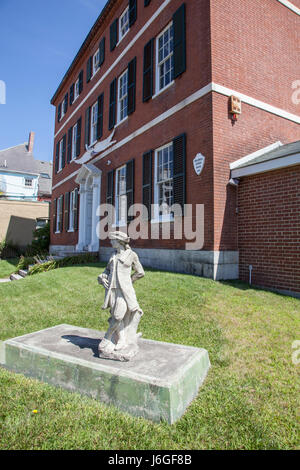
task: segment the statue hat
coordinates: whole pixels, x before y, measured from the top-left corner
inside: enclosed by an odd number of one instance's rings
[[[130,238],[123,232],[119,231],[114,231],[116,232],[110,232],[109,235],[109,239],[114,240],[112,239],[120,241],[124,243],[128,243],[130,242]]]

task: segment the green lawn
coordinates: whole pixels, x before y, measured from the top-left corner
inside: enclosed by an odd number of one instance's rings
[[[299,379],[297,366],[292,363],[292,342],[299,338],[300,300],[256,289],[249,289],[247,285],[238,282],[220,283],[193,276],[147,270],[145,278],[135,284],[139,301],[145,313],[139,326],[145,338],[207,348],[212,365],[207,378],[198,395],[182,418],[172,426],[165,423],[156,424],[141,418],[135,418],[91,399],[43,384],[0,368],[0,449],[159,449],[163,450],[204,449],[299,449],[299,427],[297,419]],[[99,263],[89,265],[63,268],[29,277],[21,281],[0,285],[0,339],[3,340],[63,323],[102,330],[106,330],[108,313],[101,310],[104,292],[97,283],[97,275],[104,268]]]
[[[19,258],[11,258],[13,259],[4,260],[0,260],[0,279],[7,278],[16,270],[16,267],[19,261]]]

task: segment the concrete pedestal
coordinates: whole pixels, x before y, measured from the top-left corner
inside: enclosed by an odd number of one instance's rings
[[[98,346],[104,336],[104,332],[64,324],[5,341],[1,344],[0,361],[8,369],[45,382],[87,395],[107,404],[111,404],[135,416],[140,416],[157,422],[163,420],[171,424],[181,417],[190,403],[196,396],[210,366],[208,352],[204,349],[143,339],[139,340],[139,354],[129,362],[122,362],[98,358]]]

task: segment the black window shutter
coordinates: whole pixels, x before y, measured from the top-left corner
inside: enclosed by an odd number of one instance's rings
[[[185,3],[183,3],[173,16],[173,25],[174,39],[173,43],[174,65],[174,79],[186,71],[186,34],[185,11]]]
[[[77,231],[78,229],[78,218],[79,214],[78,207],[79,196],[78,189],[77,187],[74,191],[74,214],[74,230]]]
[[[66,113],[68,109],[68,93],[66,93],[64,100],[64,112],[66,115]]]
[[[81,133],[82,121],[81,117],[80,117],[77,122],[77,129],[76,146],[76,156],[77,158],[80,154],[81,150]]]
[[[57,232],[56,231],[57,217],[57,200],[55,197],[54,201],[53,214],[53,233]]]
[[[186,196],[186,138],[186,134],[181,134],[173,140],[173,204],[179,204],[182,208],[182,212],[184,215],[184,207]]]
[[[146,7],[150,4],[151,0],[144,0],[144,6]]]
[[[70,212],[69,208],[70,202],[70,192],[66,192],[68,193],[65,193],[65,197],[64,212],[64,223],[65,231],[67,232],[69,229],[69,216]]]
[[[56,150],[55,165],[55,173],[57,173],[59,169],[59,150],[60,142],[57,142],[56,146]]]
[[[147,209],[147,218],[145,215],[144,218],[150,220],[151,218],[152,191],[152,160],[153,150],[146,152],[143,156],[143,163],[142,186],[142,198],[143,204]]]
[[[106,199],[106,203],[109,204],[113,205],[114,187],[114,170],[112,170],[107,173],[107,186]]]
[[[74,92],[75,86],[73,83],[70,88],[70,107],[73,104],[74,100]]]
[[[128,107],[127,111],[128,115],[132,114],[135,110],[136,94],[136,56],[128,65]]]
[[[60,198],[61,202],[60,206],[59,221],[59,232],[62,232],[63,230],[63,217],[64,211],[63,213],[64,209],[64,197],[63,194]]]
[[[118,40],[118,18],[116,18],[114,22],[111,24],[110,29],[110,51],[113,51],[115,48],[117,44]]]
[[[111,82],[110,87],[110,95],[109,114],[109,130],[111,130],[114,126],[116,122],[116,91],[117,82],[116,78]]]
[[[137,0],[129,0],[129,27],[130,27],[135,23],[137,16]]]
[[[79,78],[78,76],[79,82],[79,93],[80,95],[83,89],[83,71],[82,69],[80,73],[79,74]]]
[[[103,134],[103,112],[104,98],[104,94],[102,93],[98,98],[98,108],[97,127],[97,140],[101,139],[101,138]]]
[[[126,164],[126,186],[127,206],[127,221],[129,222],[134,219],[134,216],[129,216],[128,213],[129,209],[134,203],[134,171],[135,167],[134,163],[134,159],[133,159]]]
[[[59,123],[61,119],[61,117],[62,106],[61,102],[58,106],[58,110],[57,119]]]
[[[66,163],[66,133],[63,137],[62,142],[62,168],[64,168]]]
[[[91,111],[91,107],[88,107],[85,114],[85,145],[89,146],[90,144],[90,125]]]
[[[72,133],[73,129],[71,126],[68,131],[68,138],[67,155],[67,163],[71,163],[70,162],[72,158]]]
[[[105,37],[103,37],[100,42],[99,47],[99,63],[100,67],[104,62],[105,58]]]
[[[87,75],[86,79],[87,83],[91,80],[92,74],[92,60],[93,60],[92,56],[90,57],[89,58],[87,62]]]
[[[154,43],[154,39],[152,39],[144,46],[144,52],[143,75],[143,102],[148,101],[152,97],[153,93],[153,59]]]

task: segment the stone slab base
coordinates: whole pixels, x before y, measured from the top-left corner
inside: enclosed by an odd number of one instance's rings
[[[104,336],[104,332],[64,324],[3,342],[0,349],[0,361],[8,369],[56,386],[84,394],[107,404],[111,404],[133,415],[143,417],[156,422],[163,420],[171,424],[181,417],[197,393],[206,376],[210,366],[208,352],[204,349],[144,339],[139,340],[139,354],[129,362],[122,362],[99,358],[98,347],[101,340]]]

